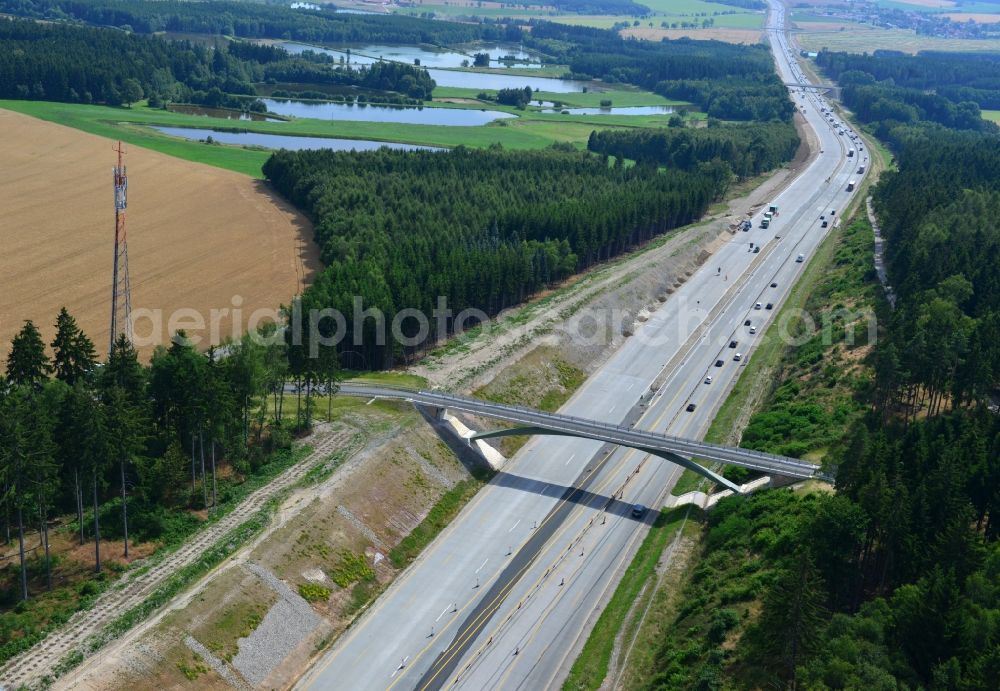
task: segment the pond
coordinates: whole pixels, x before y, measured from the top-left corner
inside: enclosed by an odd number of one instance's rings
[[[458,87],[485,90],[497,90],[505,88],[517,88],[522,89],[526,86],[530,86],[533,90],[554,93],[571,93],[582,92],[585,88],[596,86],[586,82],[542,77],[524,76],[455,70],[427,69],[430,75],[439,86],[450,87]]]
[[[190,115],[194,115],[242,121],[257,121],[280,122],[280,119],[269,117],[262,113],[244,112],[231,109],[219,108],[213,108],[193,105],[175,104],[170,104],[168,108],[171,112],[175,112]]]
[[[339,61],[342,57],[346,63],[349,55],[351,64],[370,64],[381,59],[413,64],[415,60],[420,60],[421,66],[432,68],[460,68],[463,62],[471,63],[476,52],[487,52],[492,57],[494,67],[535,68],[542,67],[539,58],[514,45],[495,44],[469,45],[457,50],[440,49],[436,50],[419,46],[407,45],[374,44],[329,48],[322,48],[296,42],[282,42],[281,46],[294,55],[309,50],[327,54]],[[501,62],[501,58],[511,56],[520,61],[507,65]]]
[[[428,107],[395,107],[324,102],[313,102],[279,99],[262,99],[270,112],[285,116],[331,120],[338,120],[458,126],[473,126],[484,125],[497,119],[517,117],[512,114],[500,111]]]
[[[566,111],[570,114],[581,115],[656,115],[669,114],[674,112],[673,106],[633,106],[631,107],[589,107],[556,109],[550,108],[539,111],[545,113],[554,113]]]
[[[478,53],[488,53],[491,58],[491,66],[519,69],[536,68],[543,67],[540,56],[526,51],[520,46],[513,44],[501,44],[492,43],[488,44],[477,44],[461,47],[471,55]],[[519,62],[504,63],[501,58],[512,57]],[[461,67],[461,60],[455,65],[440,65],[448,67]]]
[[[225,132],[203,129],[160,126],[151,127],[164,134],[180,137],[190,140],[201,141],[210,136],[214,141],[225,144],[256,146],[272,149],[302,150],[331,149],[338,151],[373,151],[384,147],[400,150],[444,150],[437,147],[422,146],[392,142],[283,135],[276,135],[248,132]]]
[[[428,67],[429,75],[441,86],[494,90],[505,88],[522,88],[529,85],[536,90],[558,93],[581,92],[588,84],[584,82],[543,77],[534,77],[440,69],[444,67],[459,67],[462,60],[471,59],[468,55],[452,51],[439,52],[427,50],[416,46],[391,46],[369,45],[350,49],[349,63],[363,65],[375,63],[379,57],[413,64],[413,58],[420,58],[422,66]],[[343,57],[348,62],[348,49],[328,49],[295,42],[285,42],[278,44],[294,55],[308,50],[329,55],[338,60]]]
[[[326,54],[338,61],[342,58],[352,64],[365,65],[374,63],[381,59],[411,64],[418,58],[422,66],[433,67],[459,67],[463,60],[472,60],[469,55],[452,51],[436,51],[415,46],[366,45],[347,48],[330,49],[294,42],[282,42],[280,45],[293,55],[308,51]]]

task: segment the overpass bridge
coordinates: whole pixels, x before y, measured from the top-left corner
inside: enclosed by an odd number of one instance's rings
[[[741,488],[691,459],[696,458],[742,467],[767,474],[797,479],[832,479],[823,474],[819,466],[796,459],[768,453],[675,437],[577,417],[545,412],[525,407],[502,404],[441,392],[416,390],[384,386],[342,385],[339,392],[345,395],[403,400],[441,411],[453,410],[514,423],[514,428],[476,433],[469,440],[518,435],[555,435],[585,438],[635,449],[659,457],[688,469],[738,493]]]
[[[791,82],[782,82],[785,86],[797,89],[815,91],[821,93],[835,90],[840,87],[834,86],[816,85],[811,83]]]

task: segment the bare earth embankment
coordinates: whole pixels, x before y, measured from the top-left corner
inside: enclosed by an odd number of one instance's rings
[[[243,324],[256,308],[273,309],[299,293],[319,264],[308,221],[256,180],[235,173],[185,161],[137,147],[127,147],[126,162],[129,176],[128,238],[133,310],[162,310],[162,336],[167,339],[169,315],[186,307],[203,314],[206,324],[202,346],[207,345],[210,309],[232,309],[234,296],[242,297]],[[48,342],[59,306],[66,305],[102,353],[107,347],[114,223],[112,168],[116,160],[110,140],[0,109],[0,149],[3,153],[0,182],[0,360],[6,355],[10,339],[26,318],[36,321]],[[137,319],[139,339],[154,333],[150,319]],[[234,333],[230,314],[220,320],[222,337]],[[141,349],[148,356],[151,345]]]

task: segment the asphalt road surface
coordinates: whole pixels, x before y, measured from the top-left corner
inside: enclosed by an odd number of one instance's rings
[[[679,467],[633,450],[605,448],[599,441],[543,436],[531,440],[300,682],[300,688],[317,689],[541,689],[558,687],[654,517],[652,512],[633,517],[632,504],[659,507],[679,475]],[[849,140],[850,130],[819,111],[828,105],[817,95],[792,89],[792,98],[816,133],[822,152],[775,201],[780,213],[767,231],[759,228],[760,213],[749,232],[739,232],[661,306],[565,404],[559,412],[701,439],[722,400],[806,263],[826,234],[818,217],[845,208],[851,195],[845,191],[868,152]],[[769,24],[775,59],[784,82],[804,79],[791,57],[783,32],[783,8],[773,3]],[[749,251],[750,241],[763,248],[756,254]],[[848,159],[848,147],[859,151]]]

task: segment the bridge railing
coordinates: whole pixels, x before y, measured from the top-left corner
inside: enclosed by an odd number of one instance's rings
[[[607,441],[619,441],[627,445],[633,445],[637,442],[655,448],[667,445],[674,447],[673,452],[683,448],[683,453],[712,460],[735,462],[762,470],[786,473],[792,469],[805,476],[822,477],[819,466],[796,459],[769,453],[691,440],[628,427],[623,425],[558,413],[547,413],[524,406],[502,403],[495,403],[456,394],[422,390],[414,390],[399,386],[367,385],[347,385],[345,393],[351,393],[350,389],[356,389],[358,393],[376,396],[388,391],[419,403],[438,405],[443,408],[451,407],[485,415],[505,413],[504,417],[516,422],[533,423],[558,429],[557,424],[562,423],[565,431],[572,432],[584,428],[603,430],[610,437]]]

